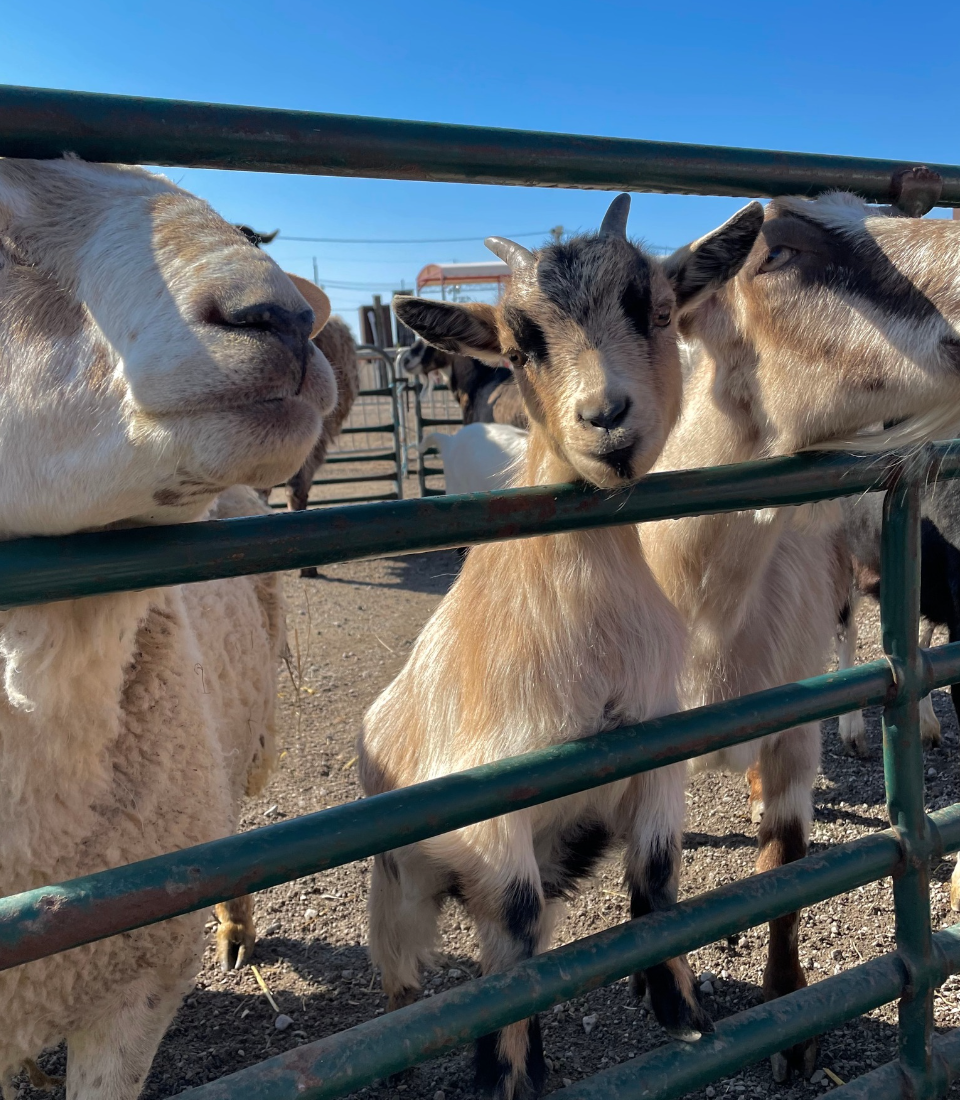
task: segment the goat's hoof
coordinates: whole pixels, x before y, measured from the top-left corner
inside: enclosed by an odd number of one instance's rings
[[[855,758],[866,759],[869,755],[865,734],[863,738],[849,741],[843,741],[843,748],[845,755]]]
[[[226,973],[244,966],[252,957],[256,940],[255,928],[234,922],[224,922],[219,925],[216,934],[216,956],[221,970]]]
[[[795,1072],[800,1074],[804,1079],[808,1079],[814,1071],[816,1064],[818,1049],[817,1039],[813,1038],[786,1050],[771,1055],[771,1070],[774,1081],[779,1084],[787,1084]]]
[[[846,755],[856,757],[863,758],[867,757],[867,742],[865,726],[862,712],[857,711],[847,714],[841,715],[839,719],[839,735]]]
[[[300,570],[300,579],[320,579],[317,567],[305,567]]]
[[[714,1025],[704,1006],[692,972],[684,959],[683,980],[680,984],[675,984],[672,989],[661,981],[662,976],[648,975],[648,984],[653,995],[652,1000],[653,1013],[662,1027],[672,1039],[687,1043],[697,1042],[703,1035],[714,1032]],[[673,960],[674,964],[680,960]]]
[[[416,1001],[419,993],[419,989],[412,987],[405,987],[395,993],[388,995],[387,1011],[391,1011],[408,1006]]]
[[[693,1043],[699,1041],[702,1037],[703,1032],[697,1030],[689,1027],[665,1028],[664,1029],[671,1038],[677,1041],[688,1043]]]
[[[940,747],[942,742],[942,736],[939,725],[934,729],[921,729],[921,740],[922,746],[925,751],[936,749]]]

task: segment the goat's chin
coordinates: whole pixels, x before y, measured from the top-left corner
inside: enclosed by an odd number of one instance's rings
[[[181,465],[191,471],[195,481],[221,489],[237,484],[265,487],[280,484],[299,470],[315,443],[322,428],[322,417],[316,403],[299,397],[280,397],[192,418],[188,422],[174,426],[172,434],[178,443],[185,443],[189,456]]]
[[[605,460],[593,455],[580,454],[573,459],[572,464],[578,477],[589,485],[601,489],[619,489],[633,484],[644,471],[635,469],[636,464],[632,461],[616,470]]]

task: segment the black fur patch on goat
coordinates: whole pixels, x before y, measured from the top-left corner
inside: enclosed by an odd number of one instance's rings
[[[486,1096],[498,1098],[503,1096],[502,1083],[514,1067],[500,1055],[498,1048],[500,1031],[482,1037],[476,1041],[474,1057],[475,1067],[475,1078],[478,1089]],[[542,1036],[538,1018],[534,1016],[528,1020],[528,1041],[525,1065],[526,1081],[520,1083],[515,1094],[516,1100],[532,1100],[541,1095],[546,1082],[547,1070],[543,1052]]]
[[[544,881],[544,894],[549,899],[563,898],[570,899],[577,884],[594,873],[597,864],[609,848],[611,837],[605,825],[599,822],[578,823],[558,838],[554,858],[557,866],[552,869],[550,879]]]
[[[620,304],[628,321],[638,335],[644,338],[648,337],[650,332],[651,312],[651,294],[649,282],[640,284],[635,281],[631,281],[621,294]]]
[[[548,358],[549,354],[546,338],[541,326],[527,314],[517,307],[507,305],[504,310],[504,319],[514,335],[519,349],[527,358],[541,364]]]
[[[673,903],[675,899],[675,871],[677,864],[677,853],[672,846],[659,846],[651,852],[642,873],[642,881],[628,881],[631,895],[631,918],[637,918],[662,909]]]
[[[791,265],[800,281],[806,285],[825,289],[842,297],[855,296],[872,304],[888,317],[900,318],[919,325],[940,315],[937,306],[895,266],[867,231],[852,235],[824,226],[813,216],[792,209],[787,215],[767,222],[763,231],[772,247],[797,245],[802,250]]]
[[[649,262],[637,248],[623,239],[582,236],[562,244],[543,248],[537,267],[537,282],[542,293],[562,313],[584,328],[593,311],[602,306],[611,288],[635,288],[630,300],[631,306],[645,311],[649,316],[651,291]]]
[[[537,931],[542,912],[542,903],[540,897],[532,883],[524,880],[517,880],[506,888],[503,912],[503,922],[510,935],[522,948],[526,957],[533,954],[536,947]]]

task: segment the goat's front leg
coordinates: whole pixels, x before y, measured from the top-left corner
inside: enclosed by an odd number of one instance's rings
[[[549,940],[552,914],[546,903],[534,854],[529,824],[521,812],[477,826],[484,834],[482,869],[472,877],[463,899],[475,922],[480,940],[480,962],[483,975],[504,970],[544,950]],[[533,1017],[509,1025],[478,1040],[474,1051],[477,1088],[495,1100],[532,1100],[542,1094],[547,1074],[538,1017]]]
[[[671,907],[677,900],[683,820],[685,804],[685,763],[666,767],[632,780],[629,802],[632,819],[628,841],[626,865],[626,884],[630,894],[631,916],[636,918]],[[695,977],[686,956],[677,956],[634,975],[634,989],[639,998],[648,995],[655,1017],[674,1039],[690,1042],[700,1039],[702,1032],[713,1032],[713,1025],[701,1003]]]
[[[837,627],[838,665],[840,671],[853,667],[856,661],[858,629],[856,619],[857,602],[852,598],[841,611]],[[867,744],[864,718],[861,709],[839,715],[839,734],[846,754],[867,757]]]
[[[812,791],[819,765],[820,745],[819,724],[809,723],[767,738],[762,742],[759,764],[764,796],[765,812],[758,833],[757,871],[766,871],[789,863],[806,856],[812,810]],[[763,981],[764,998],[769,1001],[805,987],[807,983],[799,958],[799,911],[771,920],[769,951]],[[771,1061],[774,1080],[785,1083],[794,1069],[809,1077],[816,1063],[817,1040],[811,1039],[772,1056]]]
[[[216,933],[216,956],[222,971],[227,972],[242,967],[252,956],[256,940],[256,931],[254,918],[252,897],[247,895],[216,905],[215,912],[219,923]]]
[[[942,738],[940,724],[933,708],[932,695],[928,694],[919,703],[919,725],[922,744],[925,749],[936,748],[940,746]],[[921,622],[919,641],[920,647],[927,648],[931,646],[936,625],[924,617]]]

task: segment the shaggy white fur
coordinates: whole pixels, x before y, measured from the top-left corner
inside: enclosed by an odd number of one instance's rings
[[[231,485],[286,477],[302,463],[335,396],[329,364],[309,341],[316,317],[286,275],[199,200],[146,171],[80,163],[0,161],[0,537],[59,533],[115,525],[269,513],[252,490]],[[235,829],[242,796],[262,786],[274,755],[274,710],[284,617],[277,577],[265,576],[87,598],[0,612],[0,894],[14,894],[223,837]],[[22,1063],[66,1038],[68,1100],[135,1100],[166,1028],[199,966],[204,916],[197,912],[0,973],[0,1092],[8,1099],[10,1078]],[[218,906],[220,960],[228,966],[249,954],[255,936],[247,898]]]

